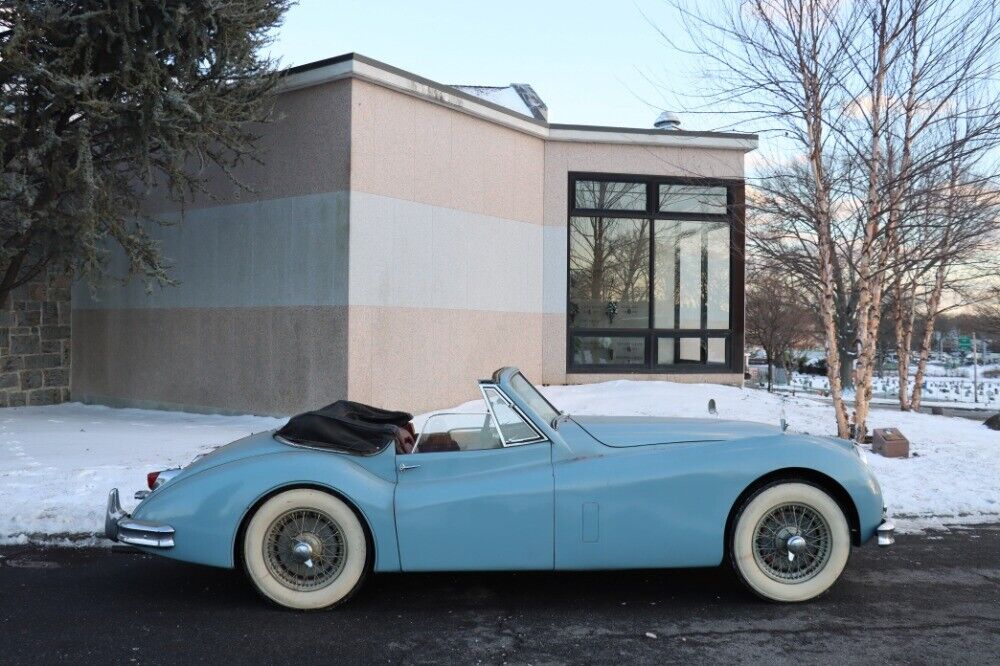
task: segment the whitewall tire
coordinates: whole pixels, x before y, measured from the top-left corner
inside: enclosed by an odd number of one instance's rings
[[[849,526],[840,506],[830,495],[816,486],[802,482],[785,481],[772,484],[759,490],[745,502],[735,517],[729,548],[732,566],[744,584],[761,597],[778,602],[800,602],[814,598],[829,589],[838,578],[846,565],[851,547]]]
[[[255,512],[246,528],[242,545],[245,570],[258,591],[273,602],[292,609],[309,610],[329,608],[345,601],[360,587],[369,570],[369,546],[363,526],[354,512],[347,504],[333,495],[313,489],[293,489],[271,497]]]

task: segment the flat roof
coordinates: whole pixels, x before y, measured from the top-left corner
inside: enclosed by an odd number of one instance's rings
[[[542,118],[528,116],[508,107],[469,93],[459,88],[434,81],[357,53],[347,53],[341,55],[289,68],[282,72],[281,90],[288,91],[346,78],[362,79],[524,132],[550,140],[728,149],[748,152],[757,148],[758,138],[757,134],[606,126],[549,123]]]

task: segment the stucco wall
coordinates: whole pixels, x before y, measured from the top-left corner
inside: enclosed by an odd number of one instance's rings
[[[278,96],[269,122],[253,128],[259,136],[258,151],[259,162],[250,160],[233,169],[239,181],[250,186],[250,190],[238,186],[226,176],[213,170],[208,174],[207,193],[196,198],[190,208],[200,208],[347,190],[349,186],[350,170],[351,82],[346,79],[284,93]],[[148,199],[148,209],[155,213],[176,211],[177,206],[153,191]]]
[[[351,94],[352,105],[350,186],[352,190],[504,219],[541,224],[542,214],[544,144],[543,140],[434,103],[359,80],[353,80]]]
[[[541,381],[554,384],[602,381],[604,376],[587,374],[567,376],[566,357],[566,308],[568,265],[568,173],[573,172],[589,172],[663,176],[739,179],[744,177],[744,154],[738,150],[588,143],[550,140],[545,145],[543,225],[544,257],[542,276],[544,300],[544,334],[545,340]],[[627,375],[634,379],[669,379],[679,381],[714,381],[722,383],[737,383],[733,378],[720,375],[697,375],[674,373],[665,375]],[[714,377],[718,379],[691,379],[695,377]]]
[[[352,137],[350,231],[349,394],[356,399],[416,411],[445,407],[476,396],[476,380],[505,364],[516,364],[532,375],[540,375],[542,354],[542,213],[544,144],[542,140],[432,103],[359,80],[352,87]]]

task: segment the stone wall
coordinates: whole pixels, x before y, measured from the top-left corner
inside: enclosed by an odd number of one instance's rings
[[[70,394],[71,340],[70,277],[61,275],[44,277],[15,289],[8,301],[0,310],[0,407],[55,404],[69,400]]]

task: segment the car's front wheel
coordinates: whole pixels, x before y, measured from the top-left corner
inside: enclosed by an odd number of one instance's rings
[[[348,599],[361,585],[369,569],[369,547],[364,529],[355,513],[345,502],[327,493],[310,489],[294,489],[275,495],[260,506],[246,527],[243,543],[243,560],[247,574],[260,593],[277,604],[293,609],[312,610],[332,607]]]
[[[849,526],[842,510],[836,500],[823,490],[809,483],[785,481],[763,487],[746,500],[735,517],[729,549],[732,564],[741,581],[758,595],[770,600],[784,602],[799,602],[814,598],[824,592],[837,580],[847,563],[851,548]]]

